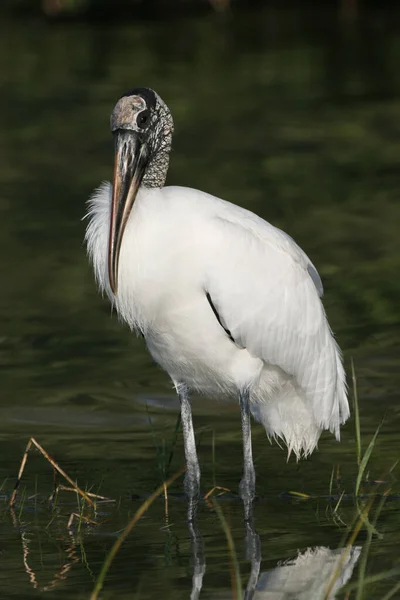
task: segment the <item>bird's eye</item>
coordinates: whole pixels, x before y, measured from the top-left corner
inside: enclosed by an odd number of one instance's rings
[[[138,127],[143,129],[148,126],[149,120],[149,111],[147,110],[142,110],[138,115],[136,121]]]

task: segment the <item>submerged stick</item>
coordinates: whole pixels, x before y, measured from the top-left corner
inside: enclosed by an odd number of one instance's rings
[[[100,523],[95,521],[81,514],[80,514],[73,512],[70,516],[67,525],[67,529],[70,530],[72,529],[72,524],[75,519],[78,519],[78,521],[84,521],[87,523],[98,526],[98,525],[102,524]]]
[[[16,499],[19,487],[26,464],[29,450],[33,444],[36,447],[57,472],[66,479],[76,492],[80,494],[91,507],[94,507],[94,503],[84,491],[80,489],[77,485],[55,461],[50,456],[38,442],[32,437],[31,437],[26,447],[22,460],[14,490],[9,504],[10,508],[14,506]]]
[[[63,486],[65,485],[59,483],[49,498],[49,502],[52,503],[58,491],[67,491],[76,493],[77,489],[74,487]],[[86,492],[86,495],[91,498],[94,498],[99,503],[114,503],[115,500],[96,494],[90,492]]]

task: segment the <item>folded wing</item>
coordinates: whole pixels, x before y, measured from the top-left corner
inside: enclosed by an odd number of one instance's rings
[[[246,211],[236,221],[221,215],[215,218],[213,225],[214,231],[210,238],[214,239],[212,267],[209,271],[209,279],[206,284],[222,322],[238,345],[246,348],[252,355],[260,358],[268,365],[279,367],[301,389],[302,397],[311,405],[316,425],[322,429],[330,429],[338,438],[340,425],[349,415],[345,384],[345,378],[339,350],[328,324],[320,297],[322,293],[322,283],[316,270],[305,254],[289,236]]]

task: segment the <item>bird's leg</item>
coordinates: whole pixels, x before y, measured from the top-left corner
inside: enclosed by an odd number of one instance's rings
[[[251,570],[244,596],[244,600],[251,600],[254,595],[259,576],[261,561],[261,545],[259,536],[254,527],[252,520],[246,521],[246,536],[245,540],[246,550],[246,558],[251,562]]]
[[[196,525],[190,522],[188,524],[191,541],[191,548],[193,569],[192,584],[192,589],[190,597],[190,600],[198,600],[202,589],[204,575],[206,570],[206,566],[204,554],[204,550],[202,537]]]
[[[252,504],[255,494],[255,479],[256,479],[252,455],[251,427],[250,416],[250,397],[249,390],[243,390],[240,395],[241,423],[242,427],[243,445],[244,471],[243,477],[240,484],[240,497],[242,498],[244,506],[244,516],[246,522],[252,519]]]
[[[184,483],[185,492],[188,500],[188,521],[191,522],[195,519],[200,492],[200,470],[197,456],[190,400],[187,386],[184,383],[177,386],[181,408],[181,415],[184,443],[184,447],[186,463],[186,471]]]

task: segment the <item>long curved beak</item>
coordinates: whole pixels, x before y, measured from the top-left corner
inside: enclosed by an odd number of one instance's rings
[[[120,130],[115,133],[115,161],[113,183],[112,201],[108,253],[108,271],[111,290],[117,296],[118,286],[118,272],[119,258],[122,240],[126,225],[139,188],[146,169],[148,159],[146,146],[139,138],[135,132],[127,130]]]

